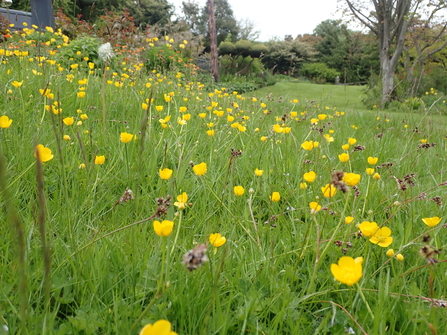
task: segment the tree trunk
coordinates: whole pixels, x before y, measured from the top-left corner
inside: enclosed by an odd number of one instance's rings
[[[210,29],[210,39],[211,57],[213,74],[215,82],[219,82],[218,56],[217,49],[217,44],[216,27],[214,9],[214,4],[213,0],[208,0],[209,27]]]
[[[382,82],[382,100],[381,98],[382,109],[390,101],[394,88],[394,73],[397,67],[398,61],[403,51],[405,34],[407,30],[409,15],[412,3],[412,0],[398,0],[394,1],[388,0],[372,0],[375,14],[372,18],[366,14],[359,1],[349,0],[345,0],[349,8],[356,18],[372,31],[378,37],[380,57],[380,63]],[[417,3],[413,9],[417,10]]]
[[[391,68],[391,64],[389,57],[385,57],[381,60],[382,82],[382,106],[380,107],[384,108],[386,104],[390,101],[394,88],[394,69]]]

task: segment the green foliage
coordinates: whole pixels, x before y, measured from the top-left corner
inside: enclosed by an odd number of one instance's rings
[[[378,106],[381,106],[382,96],[382,87],[380,79],[378,75],[371,75],[367,86],[365,86],[365,96],[363,100],[363,102],[367,108],[374,108]]]
[[[84,20],[93,25],[100,16],[108,12],[113,12],[119,14],[127,10],[134,19],[137,27],[145,27],[149,25],[160,24],[166,24],[169,20],[172,13],[172,7],[167,0],[139,0],[138,2],[130,0],[82,0],[78,1],[68,0],[55,0],[53,4],[55,11],[61,10],[73,20],[79,16]],[[117,20],[116,24],[123,24],[125,20]]]
[[[341,74],[337,70],[330,68],[324,63],[307,63],[302,66],[301,73],[304,76],[309,78],[318,83],[323,83],[327,81],[331,82],[335,82],[335,78]]]
[[[83,36],[71,41],[67,46],[61,49],[58,55],[58,59],[60,63],[66,66],[71,63],[80,63],[87,62],[83,59],[88,56],[88,62],[94,63],[97,67],[101,65],[102,61],[98,55],[98,50],[103,41],[95,37],[89,36]]]
[[[426,65],[426,69],[425,73],[422,78],[422,82],[419,91],[417,92],[419,96],[424,96],[426,92],[430,92],[433,88],[439,92],[447,93],[447,63],[443,63],[447,60],[447,54],[444,59],[440,58],[434,60],[437,62],[431,62]]]
[[[327,20],[322,22],[314,29],[314,34],[321,39],[315,43],[315,47],[318,52],[318,62],[322,62],[326,64],[331,68],[336,69],[341,75],[341,82],[348,83],[367,82],[372,72],[377,74],[379,70],[379,59],[376,39],[370,34],[366,34],[349,30],[345,24],[342,24],[340,20]]]
[[[299,71],[303,63],[314,60],[316,52],[310,44],[296,40],[291,41],[272,41],[267,43],[268,50],[262,59],[264,66],[275,74],[285,74],[293,76],[299,76]]]
[[[218,51],[219,55],[225,55],[234,54],[235,48],[234,44],[232,42],[224,41],[219,44]]]
[[[234,45],[235,49],[235,53],[244,57],[248,56],[250,54],[250,50],[252,46],[251,42],[247,40],[238,40]]]
[[[232,39],[229,41],[235,43],[238,39],[239,32],[239,28],[232,9],[230,4],[229,4],[228,0],[215,0],[214,3],[215,22],[216,26],[216,33],[217,45],[220,45],[221,42],[226,41],[229,36]],[[206,52],[209,52],[210,48],[209,28],[208,24],[209,20],[208,9],[206,3],[202,9],[201,15],[196,24],[198,25],[200,33],[205,36],[204,43]]]
[[[161,45],[148,48],[145,54],[144,61],[145,66],[148,71],[156,70],[163,73],[167,71],[174,71],[178,66],[179,62],[184,62],[178,51],[167,45]]]
[[[268,50],[267,46],[261,43],[257,43],[252,45],[250,50],[249,51],[250,56],[254,58],[258,58],[264,55],[268,52]]]
[[[424,101],[423,103],[422,99],[415,97],[411,98],[409,98],[405,100],[403,105],[407,108],[412,111],[417,110],[424,106]]]
[[[170,22],[171,15],[173,14],[173,6],[166,0],[139,0],[138,2],[131,0],[127,0],[122,7],[123,10],[125,8],[129,10],[131,16],[134,18],[136,26],[140,28],[144,28],[149,27],[155,25],[164,25]]]

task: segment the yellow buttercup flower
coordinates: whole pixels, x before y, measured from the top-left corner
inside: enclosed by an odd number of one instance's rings
[[[182,210],[186,208],[188,199],[188,196],[186,192],[183,192],[183,193],[177,196],[177,202],[174,202],[174,206],[175,206],[180,210]]]
[[[377,163],[378,159],[377,157],[368,157],[367,162],[368,160],[368,164],[373,165],[375,165]]]
[[[279,124],[275,124],[273,127],[273,131],[277,133],[282,133],[284,132],[284,128],[280,125]]]
[[[95,156],[94,164],[95,163],[97,165],[102,165],[105,161],[105,156],[103,155],[101,156]]]
[[[306,182],[313,183],[315,181],[316,177],[316,173],[313,171],[309,171],[311,172],[304,173],[303,178]]]
[[[136,137],[136,136],[132,134],[126,132],[122,132],[121,134],[120,132],[120,141],[124,143],[127,143],[137,138]]]
[[[396,259],[399,261],[403,261],[404,260],[404,256],[403,255],[399,253],[399,254],[396,255]]]
[[[381,177],[379,173],[375,173],[373,176],[374,181],[375,180],[379,180]]]
[[[327,184],[323,187],[321,187],[322,192],[325,198],[326,197],[331,197],[335,196],[336,192],[336,187],[334,185],[330,184]]]
[[[273,202],[277,202],[279,201],[281,197],[279,192],[272,192],[271,197],[270,195],[270,200]]]
[[[0,117],[0,128],[4,128],[5,129],[10,127],[12,123],[13,120],[8,117],[9,116],[4,115]]]
[[[344,144],[343,146],[342,144],[342,149],[346,151],[349,149],[350,145],[348,144]]]
[[[22,86],[23,84],[23,80],[19,82],[17,81],[13,81],[12,84],[14,87],[18,88]]]
[[[353,145],[358,141],[354,138],[350,138],[349,137],[348,142],[350,145]]]
[[[194,165],[193,168],[194,173],[199,176],[200,176],[204,175],[207,171],[207,164],[204,162],[202,162],[202,163]]]
[[[354,217],[348,216],[346,217],[345,218],[345,222],[346,224],[350,224],[354,221]]]
[[[376,222],[363,221],[362,223],[357,226],[361,231],[364,236],[368,237],[372,236],[376,233],[379,228]]]
[[[387,256],[390,257],[394,257],[395,253],[393,249],[388,249],[386,253]]]
[[[256,168],[254,172],[256,176],[262,176],[264,172],[264,170],[259,170],[261,169]]]
[[[313,148],[317,148],[319,146],[319,142],[310,141],[306,141],[302,143],[301,146],[303,149],[309,151],[313,149]]]
[[[234,189],[233,190],[235,195],[237,196],[241,196],[243,195],[245,191],[243,187],[241,186],[234,186]]]
[[[162,169],[159,169],[159,175],[161,179],[166,180],[170,179],[172,175],[173,171],[173,170],[166,168]]]
[[[51,149],[50,149],[46,147],[41,144],[38,144],[35,148],[34,157],[40,159],[38,160],[42,163],[49,161],[54,157],[52,153]]]
[[[173,221],[165,220],[164,220],[161,222],[160,222],[156,220],[153,222],[153,226],[155,233],[159,236],[166,237],[170,235],[171,234],[173,229],[174,223]]]
[[[373,175],[375,170],[373,169],[375,168],[366,168],[366,174],[369,175]]]
[[[349,159],[349,154],[347,153],[343,153],[339,155],[338,156],[339,160],[342,162],[347,162]]]
[[[390,228],[386,227],[382,227],[377,230],[375,234],[371,237],[369,241],[382,247],[387,247],[392,243],[393,239],[394,238],[390,236],[392,232]]]
[[[311,202],[310,201],[309,206],[311,210],[311,214],[314,214],[320,210],[321,210],[322,206],[320,205],[316,202]]]
[[[308,188],[308,187],[307,183],[303,182],[301,182],[299,186],[300,186],[300,189],[304,190]]]
[[[352,286],[360,280],[362,276],[362,267],[361,263],[360,258],[355,260],[352,257],[344,256],[339,259],[338,264],[331,264],[331,271],[336,280],[347,285]]]
[[[216,248],[217,248],[225,244],[226,240],[226,238],[219,233],[213,233],[215,234],[210,234],[209,238],[209,242]]]
[[[423,218],[422,220],[427,226],[432,227],[436,226],[437,225],[441,222],[442,218],[437,217],[434,217],[430,218]]]
[[[346,184],[350,186],[354,186],[358,184],[361,178],[360,174],[350,173],[344,173],[343,179],[342,179]]]
[[[70,126],[74,124],[74,118],[72,117],[67,117],[62,120],[63,122],[66,126]]]

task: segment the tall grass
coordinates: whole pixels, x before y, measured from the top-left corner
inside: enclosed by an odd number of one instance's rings
[[[36,59],[37,47],[28,46],[26,55],[20,41],[2,45],[0,75],[4,84],[0,113],[14,120],[8,128],[1,128],[0,294],[0,332],[12,334],[137,334],[143,325],[167,318],[177,334],[389,334],[446,334],[445,222],[446,152],[445,119],[415,114],[391,114],[357,108],[357,88],[345,87],[343,95],[333,92],[334,101],[308,96],[297,88],[268,96],[265,90],[243,96],[223,89],[211,92],[198,81],[194,67],[180,62],[172,72],[144,72],[143,67],[112,57],[109,68],[89,68],[87,61],[63,65],[48,51],[57,49],[57,45],[42,46],[39,50],[47,59]],[[330,268],[343,256],[363,257],[361,280],[351,287],[335,280]],[[393,240],[389,247],[380,247],[361,234],[357,225],[366,220],[391,229]],[[185,253],[201,244],[206,244],[209,261],[191,272],[182,264]],[[166,237],[155,235],[153,221],[174,220],[173,233]],[[336,179],[335,171],[360,174],[360,182],[354,187]],[[42,163],[34,156],[37,143],[50,149],[54,157]],[[216,249],[208,240],[211,233],[222,233],[227,242]],[[324,197],[321,188],[330,183],[341,187],[333,197]],[[184,191],[189,196],[183,210],[173,204]],[[442,217],[440,224],[428,228],[422,218]],[[207,173],[196,175],[191,166],[206,162]],[[174,174],[166,180],[160,178],[159,169],[170,168]],[[137,137],[126,144],[119,141],[123,131]],[[315,181],[305,182],[303,175],[311,170],[316,173]],[[306,140],[320,143],[308,151],[301,146]],[[244,194],[235,195],[234,186],[243,186]],[[349,161],[341,162],[338,155],[348,153]],[[368,165],[368,157],[378,157],[378,163]],[[345,224],[347,216],[355,218],[351,224]],[[375,178],[365,172],[374,168]],[[103,127],[103,96],[106,108]],[[101,165],[96,156],[106,156]],[[133,197],[123,196],[131,188]],[[9,47],[19,46],[15,55]],[[392,247],[393,258],[385,253]],[[265,172],[256,176],[255,168]]]

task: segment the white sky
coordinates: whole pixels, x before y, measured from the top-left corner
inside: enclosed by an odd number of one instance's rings
[[[321,22],[328,19],[339,19],[342,14],[336,13],[337,5],[337,0],[228,0],[229,3],[233,10],[234,15],[237,20],[248,19],[254,23],[256,27],[255,29],[261,32],[259,41],[267,41],[274,37],[278,37],[283,39],[285,35],[290,34],[295,38],[298,34],[313,33],[313,29]],[[172,4],[181,9],[182,0],[167,0]],[[201,8],[205,5],[206,0],[195,0]],[[180,14],[180,10],[178,8],[175,13]]]

